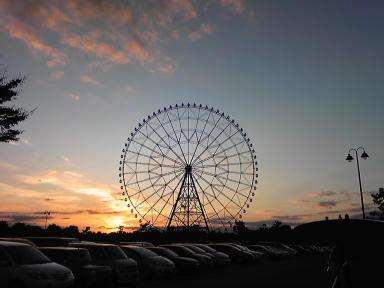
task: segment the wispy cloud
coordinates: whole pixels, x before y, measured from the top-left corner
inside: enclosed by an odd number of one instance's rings
[[[320,207],[335,207],[337,204],[337,202],[335,201],[320,201],[316,204]]]
[[[19,21],[14,19],[10,19],[5,26],[6,31],[8,32],[11,38],[17,39],[23,41],[32,52],[34,55],[41,54],[47,58],[48,58],[47,63],[48,67],[62,66],[66,65],[68,61],[67,55],[52,47],[43,41],[30,27]]]
[[[221,6],[225,8],[229,8],[236,13],[239,14],[243,13],[245,9],[245,5],[244,0],[220,0]]]
[[[203,23],[197,31],[190,32],[187,37],[188,37],[189,40],[194,42],[202,39],[205,34],[209,34],[212,32],[212,28],[210,24],[208,23]]]
[[[91,84],[98,86],[100,85],[100,82],[97,80],[88,75],[81,75],[80,80],[80,81],[84,83]]]
[[[77,94],[71,93],[67,95],[72,99],[76,101],[80,100],[81,97]]]
[[[58,70],[59,71],[55,71],[51,73],[51,77],[54,79],[58,80],[62,79],[64,75],[64,71]]]
[[[93,1],[89,0],[79,1],[72,0],[64,1],[35,1],[21,0],[15,5],[11,0],[1,0],[0,5],[0,23],[11,38],[23,41],[34,56],[42,56],[47,59],[47,65],[51,67],[64,66],[71,61],[70,57],[86,56],[88,63],[94,63],[99,60],[101,65],[116,64],[125,65],[137,61],[152,71],[168,72],[173,69],[158,69],[168,56],[164,44],[168,46],[168,42],[184,40],[180,35],[180,31],[191,41],[201,40],[204,36],[213,32],[211,23],[204,23],[209,9],[205,9],[205,4],[198,1],[184,0],[152,1],[109,1],[105,0]],[[213,9],[234,11],[236,16],[246,10],[245,1],[222,0],[209,5]],[[59,79],[63,76],[59,71],[51,74],[54,79]],[[190,26],[200,27],[196,30],[191,30]]]

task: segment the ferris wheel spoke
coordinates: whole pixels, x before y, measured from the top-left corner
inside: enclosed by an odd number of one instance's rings
[[[183,163],[183,161],[181,157],[176,153],[175,152],[168,143],[165,142],[165,141],[153,127],[147,122],[147,124],[160,139],[177,158]],[[159,120],[157,116],[156,117],[156,118],[166,134],[168,138],[173,140],[174,141],[176,140],[172,138],[166,130],[163,125]]]
[[[160,188],[156,190],[148,196],[143,199],[137,206],[139,206],[146,202],[152,197],[158,193],[161,189],[165,190],[166,187],[183,173],[184,172],[182,172],[172,178],[169,182],[164,184],[160,186]],[[157,202],[154,205],[160,200],[162,196],[161,195]],[[163,192],[162,195],[164,192],[163,190]]]
[[[208,146],[209,148],[221,135],[231,124],[230,121],[225,128],[221,130],[221,131],[210,143],[206,145],[205,149],[199,154],[194,162],[191,162],[194,164],[197,160],[198,159],[204,154],[204,152],[208,150]],[[211,133],[209,135],[204,138],[204,141],[207,137],[209,141],[209,137]],[[216,127],[218,122],[217,122],[214,127]],[[218,119],[220,120],[222,116]]]
[[[169,115],[168,111],[164,112],[166,113],[167,117],[172,128],[174,134],[176,138],[176,142],[178,145],[182,154],[184,159],[186,160],[185,154],[180,144],[180,140],[178,138],[177,140],[177,135],[172,122],[169,116]],[[156,117],[160,124],[160,121],[157,116]],[[163,128],[166,132],[165,128],[164,127]],[[167,134],[168,136],[169,134],[167,133],[166,131]],[[186,162],[184,162],[186,163],[188,162]]]
[[[251,187],[251,185],[240,181],[238,180],[233,179],[229,177],[224,177],[218,174],[213,174],[209,172],[201,170],[198,170],[199,173],[205,174],[209,176],[211,176],[215,178],[219,178],[225,180],[227,180],[234,183],[239,184],[240,184]],[[229,188],[229,186],[226,186],[226,188]],[[235,189],[234,191],[236,191]]]
[[[214,153],[211,155],[203,159],[199,159],[199,161],[196,161],[194,164],[198,165],[217,156],[227,152],[228,151],[244,143],[244,140],[241,140],[243,141],[234,144],[216,153]],[[237,156],[241,153],[237,153],[229,156],[225,156],[228,158],[235,156]],[[245,153],[249,153],[249,151],[244,151]]]
[[[234,189],[229,186],[224,184],[219,178],[218,181],[227,189],[228,189],[233,192],[237,195],[240,195],[244,197],[244,198],[248,198],[250,196],[245,195],[240,192],[241,190],[245,190],[244,189],[238,190],[240,189]],[[251,187],[248,186],[250,190]]]
[[[160,202],[161,198],[162,200],[164,195],[165,190],[168,186],[170,184],[175,180],[179,178],[183,173],[184,172],[180,173],[174,177],[165,184],[160,187],[160,188],[155,191],[156,195],[162,188],[163,190],[160,196],[157,200],[152,206],[152,207],[156,207],[157,203]],[[142,216],[144,217],[146,216],[149,211],[149,210]]]
[[[151,149],[151,148],[141,143],[135,142],[136,143],[139,145],[142,145],[149,150],[154,152],[173,162],[177,163],[180,165],[182,165],[183,161],[182,160],[171,148],[162,138],[152,126],[147,122],[147,124],[160,139],[161,140],[168,146],[166,147],[164,147],[169,149],[169,151],[172,151],[181,162],[179,162],[176,160],[168,156],[164,153],[162,152],[161,147],[161,146],[150,138],[148,137],[149,140],[154,143],[155,147],[158,147],[161,152],[162,153],[157,152],[155,149]],[[143,133],[139,130],[142,135],[144,135],[144,137],[146,137],[144,133]]]
[[[209,138],[212,134],[215,129],[216,129],[217,125],[221,119],[222,117],[222,115],[220,115],[219,119],[216,121],[213,127],[210,132],[209,132],[207,136],[205,136],[202,140],[202,137],[201,136],[198,142],[197,147],[203,140],[204,142],[206,138],[207,139],[209,140]],[[206,150],[208,146],[208,144],[205,149],[198,155],[196,159],[200,159],[199,158]],[[193,165],[196,160],[194,161],[192,156],[191,162],[192,164],[190,165]],[[229,123],[228,125],[230,125]]]
[[[169,168],[175,169],[179,167],[171,165],[163,164],[159,164],[161,163],[157,164],[156,162],[156,164],[149,162],[148,163],[142,162],[130,162],[124,161],[124,163],[133,164],[148,166],[155,166],[160,167],[159,165],[161,165],[161,167]],[[132,170],[133,170],[135,169],[129,168]]]
[[[210,183],[203,177],[201,177],[199,176],[200,179],[207,183],[212,190],[215,196],[215,194],[213,190],[214,189],[221,195],[228,200],[240,208],[243,208],[240,206],[230,198],[219,190],[215,187],[217,186]],[[218,202],[219,200],[219,199],[216,195],[215,198]],[[237,194],[237,191],[236,192]]]
[[[196,146],[190,161],[189,163],[191,163],[193,160],[198,147],[199,147],[199,146],[201,142],[201,140],[204,134],[206,127],[208,123],[209,119],[211,116],[212,111],[210,110],[205,122],[203,129],[201,132],[200,137],[198,138]],[[197,137],[197,134],[196,135]]]

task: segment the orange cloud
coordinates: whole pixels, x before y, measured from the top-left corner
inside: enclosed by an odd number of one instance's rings
[[[202,39],[203,35],[205,34],[209,34],[212,32],[212,28],[210,24],[204,23],[203,23],[199,29],[200,30],[194,31],[189,33],[187,37],[190,41],[194,42]]]
[[[76,101],[80,100],[80,96],[76,94],[71,93],[67,95],[69,96],[69,97]]]
[[[60,71],[55,71],[51,73],[52,78],[56,79],[57,80],[62,79],[64,75],[64,71],[62,71],[58,70]]]
[[[99,37],[93,34],[81,36],[73,34],[67,34],[61,39],[61,43],[62,43],[71,47],[76,48],[83,52],[83,53],[106,59],[109,61],[114,63],[125,64],[129,63],[130,61],[126,54],[120,51],[116,51],[111,45],[104,43],[98,42],[97,38]]]
[[[241,14],[245,9],[244,4],[244,0],[221,0],[220,2],[222,7],[230,8],[231,9],[238,14]]]
[[[163,73],[170,74],[174,73],[175,71],[175,67],[171,64],[164,64],[160,66],[159,71]]]
[[[154,8],[152,14],[149,18],[155,17],[157,23],[163,27],[165,27],[172,23],[175,16],[182,15],[185,21],[189,21],[197,17],[197,13],[195,9],[189,0],[170,0],[164,1],[154,2]]]
[[[153,58],[152,56],[144,46],[142,42],[137,39],[129,39],[125,45],[125,49],[129,55],[135,58],[141,62],[142,64],[145,63],[151,63],[153,62]]]
[[[80,1],[74,0],[68,0],[64,2],[66,7],[70,13],[76,20],[79,25],[85,21],[90,20],[98,20],[102,19],[110,24],[121,25],[128,23],[132,20],[132,16],[133,12],[130,6],[126,5],[122,2],[116,1],[102,1],[84,0]]]
[[[84,83],[91,84],[99,86],[100,84],[101,83],[97,80],[88,75],[81,75],[80,80],[80,81]]]
[[[24,42],[31,50],[34,55],[39,54],[43,54],[48,59],[47,64],[49,67],[62,66],[66,65],[68,60],[67,55],[50,46],[42,41],[31,28],[27,26],[23,23],[14,19],[10,19],[5,26],[5,29],[9,34],[11,38],[18,39]]]

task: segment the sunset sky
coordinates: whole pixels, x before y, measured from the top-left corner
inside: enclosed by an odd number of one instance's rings
[[[19,126],[24,132],[19,143],[0,143],[0,218],[11,223],[18,221],[44,225],[43,211],[52,211],[49,224],[91,226],[92,230],[113,231],[120,225],[135,227],[138,223],[119,197],[118,170],[121,150],[128,135],[143,118],[160,108],[182,102],[199,103],[217,108],[234,118],[247,133],[255,148],[259,165],[259,184],[253,203],[244,219],[250,226],[280,220],[287,223],[298,223],[349,214],[359,217],[361,213],[356,164],[345,161],[349,148],[364,146],[370,158],[360,161],[366,209],[372,209],[370,194],[383,187],[384,143],[384,52],[384,1],[273,1],[216,0],[122,1],[14,1],[0,0],[0,64],[9,77],[26,75],[27,79],[15,104],[29,110],[37,108],[34,114]]]

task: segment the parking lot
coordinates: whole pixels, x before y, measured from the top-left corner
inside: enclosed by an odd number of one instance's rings
[[[160,287],[165,287],[170,288],[175,287],[182,288],[225,287],[258,287],[263,288],[288,287],[323,288],[328,287],[328,276],[326,270],[327,257],[324,255],[316,255],[312,256],[304,256],[297,258],[272,261],[266,261],[245,266],[239,266],[231,265],[227,267],[218,269],[214,269],[207,271],[203,271],[197,275],[189,276],[177,276],[172,279],[152,280],[143,280],[136,286],[139,288]]]

